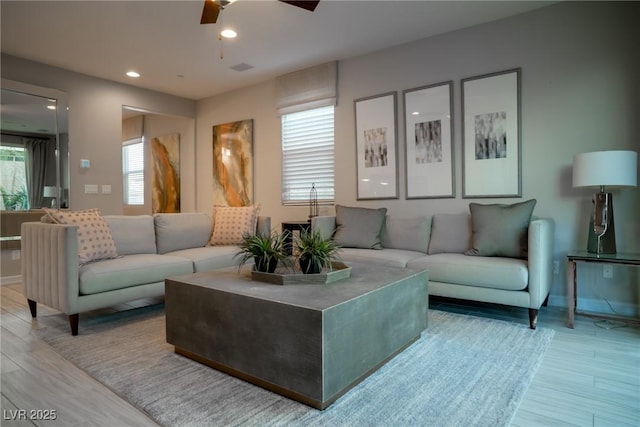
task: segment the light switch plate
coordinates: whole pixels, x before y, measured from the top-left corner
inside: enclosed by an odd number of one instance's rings
[[[103,185],[102,186],[101,190],[102,194],[110,194],[112,193],[112,189],[111,185],[107,185]]]
[[[84,190],[85,194],[98,194],[98,185],[94,184],[85,184],[85,186]]]

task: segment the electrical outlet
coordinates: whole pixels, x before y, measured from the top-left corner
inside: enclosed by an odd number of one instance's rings
[[[604,265],[603,268],[603,277],[609,279],[613,277],[613,266],[609,265]]]
[[[553,262],[553,274],[555,275],[559,275],[559,261],[557,260]]]
[[[21,251],[19,250],[12,250],[11,255],[11,259],[14,261],[20,260],[21,258]]]

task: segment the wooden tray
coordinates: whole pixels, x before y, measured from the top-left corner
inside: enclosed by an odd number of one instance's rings
[[[328,284],[351,277],[350,276],[352,268],[341,262],[332,262],[332,269],[324,269],[321,273],[315,274],[304,274],[299,269],[293,270],[285,268],[279,268],[273,273],[269,273],[254,271],[251,272],[252,280],[278,285],[317,285]]]

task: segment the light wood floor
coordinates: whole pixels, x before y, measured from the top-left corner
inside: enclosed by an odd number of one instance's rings
[[[609,329],[599,327],[594,319],[578,316],[575,330],[565,328],[566,312],[558,308],[542,308],[538,325],[556,330],[553,342],[513,421],[512,426],[640,426],[640,327],[631,325]],[[157,425],[142,413],[56,353],[49,345],[37,338],[32,331],[39,327],[37,320],[32,320],[25,300],[20,291],[20,285],[1,286],[1,364],[2,426],[152,426]],[[498,306],[432,298],[431,308],[494,318],[528,324],[527,310]],[[17,409],[32,410],[55,410],[57,419],[53,421],[11,421]],[[138,301],[109,309],[80,315],[80,323],[89,316],[100,316],[109,311],[126,309],[158,301]],[[61,322],[67,322],[67,317],[40,305],[38,316],[49,316]]]

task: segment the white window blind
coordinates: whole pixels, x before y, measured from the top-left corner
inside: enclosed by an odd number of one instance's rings
[[[282,115],[282,150],[283,154],[282,171],[282,204],[305,204],[309,202],[311,188],[314,183],[319,202],[334,202],[334,107],[330,106],[305,111]]]
[[[143,138],[136,138],[136,139],[123,142],[123,172],[124,194],[124,203],[130,205],[144,205],[144,142]]]

